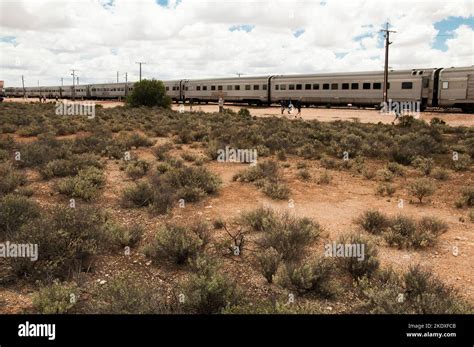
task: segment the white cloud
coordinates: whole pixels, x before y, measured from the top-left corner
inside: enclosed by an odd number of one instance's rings
[[[379,30],[387,20],[397,32],[392,37],[390,64],[391,68],[404,68],[473,65],[473,29],[466,25],[460,25],[446,41],[447,52],[432,48],[437,33],[434,23],[452,16],[468,18],[473,15],[473,3],[468,0],[450,1],[366,0],[356,1],[328,0],[324,6],[318,1],[231,0],[227,1],[172,0],[167,7],[160,6],[153,0],[114,0],[110,6],[105,0],[23,0],[17,1],[3,0],[0,4],[0,37],[16,37],[15,42],[0,42],[0,77],[9,86],[19,86],[23,74],[27,85],[36,85],[38,79],[41,84],[57,85],[62,77],[70,83],[70,69],[77,68],[82,82],[114,82],[118,70],[122,81],[127,70],[129,80],[138,80],[138,61],[148,62],[143,67],[143,76],[163,79],[231,76],[238,72],[248,75],[260,74],[307,73],[326,71],[346,71],[381,70],[383,65],[383,51]],[[228,31],[231,26],[250,25],[254,27],[249,33],[244,30]],[[305,30],[299,37],[294,37],[294,31]]]

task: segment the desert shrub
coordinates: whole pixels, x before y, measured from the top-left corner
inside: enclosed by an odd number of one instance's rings
[[[320,159],[321,157],[321,152],[319,147],[309,143],[305,144],[299,148],[298,148],[296,152],[298,156],[302,157],[305,159]]]
[[[6,237],[14,237],[21,226],[39,217],[40,215],[40,208],[38,204],[26,197],[13,195],[6,195],[0,199],[0,240],[2,240]]]
[[[335,287],[332,278],[332,273],[334,270],[334,265],[330,259],[325,257],[320,257],[318,258],[313,258],[301,264],[295,263],[294,262],[288,263],[281,267],[277,275],[277,283],[290,290],[293,290],[301,294],[312,293],[324,298],[331,298],[335,293]]]
[[[17,170],[9,163],[2,163],[0,166],[0,175],[1,179],[0,182],[0,196],[10,193],[14,191],[20,186],[24,185],[27,181],[26,176]]]
[[[170,170],[163,174],[162,180],[175,189],[178,198],[183,198],[185,201],[194,202],[198,201],[207,195],[216,193],[222,181],[216,176],[203,167],[184,167]]]
[[[369,232],[369,233],[378,235],[382,233],[386,229],[389,224],[389,219],[382,213],[377,210],[366,210],[356,221],[364,230]]]
[[[271,208],[263,207],[258,207],[257,209],[248,212],[244,212],[240,218],[242,223],[251,227],[255,231],[263,231],[268,230],[276,225],[277,221],[277,216]]]
[[[278,178],[278,165],[275,161],[267,160],[268,161],[259,162],[256,166],[252,166],[248,169],[244,171],[239,173],[235,177],[234,175],[234,180],[248,182],[254,182],[259,180],[266,179],[273,181],[276,181]]]
[[[219,217],[213,221],[213,225],[214,229],[220,229],[224,228],[225,224],[225,221],[220,217]]]
[[[338,258],[339,263],[343,269],[347,271],[354,279],[358,279],[362,277],[370,277],[376,272],[379,266],[379,262],[377,258],[377,251],[375,245],[368,239],[359,234],[350,234],[350,235],[341,237],[337,242],[338,245],[350,245],[352,254],[350,257],[342,257]],[[361,260],[356,254],[353,247],[357,247],[358,244],[361,248],[363,247]]]
[[[443,120],[437,117],[433,117],[430,121],[430,125],[432,126],[441,125],[446,125],[446,122]]]
[[[474,222],[474,209],[471,209],[468,214],[470,222]]]
[[[125,169],[127,176],[135,180],[144,176],[148,171],[150,167],[150,163],[144,160],[135,160],[128,163]]]
[[[396,190],[394,186],[392,184],[388,183],[381,183],[377,186],[376,190],[376,194],[383,196],[385,196],[385,195],[390,197],[394,194]]]
[[[410,268],[406,273],[399,275],[391,269],[378,272],[371,280],[366,278],[359,281],[357,285],[361,293],[361,303],[358,309],[359,312],[377,314],[443,314],[468,313],[473,309],[460,298],[456,290],[445,285],[429,271],[422,269],[418,266]]]
[[[318,184],[322,185],[326,185],[330,183],[332,179],[332,177],[327,171],[323,171],[325,172],[321,173],[317,181]]]
[[[430,158],[417,157],[412,163],[413,166],[424,174],[424,175],[429,176],[433,169],[434,163],[434,161]]]
[[[57,278],[62,280],[67,278],[75,271],[81,271],[89,268],[92,262],[92,256],[97,253],[103,241],[102,229],[106,219],[103,212],[94,207],[71,208],[55,207],[51,213],[22,226],[16,239],[18,243],[38,244],[38,260],[32,261],[28,258],[9,258],[10,271],[18,278],[25,278],[29,280],[44,279],[44,278],[53,279]]]
[[[264,314],[266,315],[271,314],[320,314],[324,313],[324,308],[318,302],[312,301],[300,301],[289,304],[289,303],[283,299],[281,300],[277,300],[253,301],[237,305],[224,309],[223,314]]]
[[[69,159],[56,159],[49,162],[43,167],[39,170],[41,174],[44,178],[61,177],[77,175],[79,171],[88,167],[94,167],[100,169],[103,167],[97,156],[90,154],[85,153],[85,154],[74,155]]]
[[[33,296],[33,300],[32,302],[34,311],[40,314],[64,314],[69,313],[73,310],[77,303],[79,293],[76,283],[61,283],[58,281],[53,281],[53,283],[43,287]]]
[[[258,259],[259,267],[260,271],[267,281],[268,283],[272,283],[273,277],[277,271],[281,260],[280,254],[274,248],[270,247],[270,248],[264,250],[258,255]]]
[[[241,302],[241,291],[234,281],[222,274],[218,271],[217,264],[199,256],[194,263],[195,273],[190,276],[187,281],[182,284],[181,289],[184,296],[184,308],[187,312],[202,314],[212,314],[222,312],[224,309],[229,308]]]
[[[123,137],[120,137],[120,136],[116,139],[124,148],[129,149],[133,147],[137,148],[140,147],[149,147],[153,145],[153,142],[145,136],[135,132],[132,133],[127,135]]]
[[[390,182],[392,181],[394,177],[394,173],[391,171],[387,169],[379,169],[381,170],[377,170],[376,175],[377,175],[377,179],[384,182]]]
[[[405,174],[405,168],[401,165],[397,163],[393,162],[389,162],[387,165],[387,170],[388,170],[394,174],[394,175],[401,176],[403,177]]]
[[[273,199],[284,200],[288,199],[288,198],[290,194],[290,188],[285,184],[280,182],[272,181],[265,181],[265,182],[261,190],[266,195]]]
[[[197,156],[195,154],[187,152],[183,153],[182,152],[181,156],[183,160],[191,162],[195,162],[197,160]]]
[[[135,83],[132,93],[130,93],[126,100],[129,105],[133,107],[142,106],[149,106],[147,107],[157,106],[165,108],[170,108],[171,104],[171,98],[167,96],[163,82],[154,79],[150,80],[145,79]]]
[[[127,208],[136,207],[142,207],[151,205],[154,201],[154,191],[153,187],[150,183],[146,182],[138,182],[133,186],[125,188],[122,192],[121,201],[122,206]]]
[[[448,180],[449,178],[449,171],[445,169],[440,167],[437,167],[433,169],[431,173],[431,176],[438,180],[443,181]]]
[[[143,227],[138,224],[134,224],[130,226],[126,227],[120,225],[109,221],[104,225],[104,231],[107,241],[111,246],[113,248],[118,249],[122,249],[125,247],[132,247],[136,245],[139,241],[143,235],[144,231]]]
[[[77,176],[64,178],[63,180],[58,183],[57,188],[60,193],[72,198],[81,198],[87,201],[94,199],[99,195],[100,189],[105,185],[105,178],[102,171],[94,167],[88,167],[88,168],[80,170]]]
[[[376,171],[372,169],[368,168],[364,168],[363,170],[362,168],[362,175],[363,175],[365,179],[369,180],[373,179],[376,175]]]
[[[310,172],[306,169],[300,169],[297,174],[300,179],[306,181],[310,179],[311,177],[311,176]]]
[[[408,189],[410,193],[411,194],[419,200],[420,204],[422,203],[423,198],[429,196],[433,195],[436,190],[436,187],[432,181],[426,178],[421,178],[413,181],[408,185]]]
[[[456,171],[464,171],[469,169],[471,164],[471,159],[469,155],[462,153],[458,155],[457,160],[452,159],[452,168]]]
[[[199,224],[192,228],[182,227],[184,226],[167,225],[159,230],[156,234],[154,241],[146,248],[145,253],[148,257],[155,261],[166,260],[170,260],[179,265],[181,265],[193,260],[203,251],[208,241],[208,229]]]
[[[439,235],[447,231],[448,227],[446,223],[435,217],[424,217],[417,221],[406,216],[398,215],[390,220],[387,230],[383,235],[388,244],[392,246],[396,246],[400,248],[421,248],[433,245]]]
[[[172,144],[168,143],[160,145],[159,145],[152,148],[152,151],[156,158],[160,160],[164,160],[168,158],[169,156],[168,152],[172,149]]]
[[[320,160],[320,166],[326,169],[336,169],[338,168],[338,164],[336,160],[332,158],[328,157],[322,157]]]
[[[455,204],[459,207],[467,206],[469,207],[474,206],[474,186],[466,186],[461,189],[461,195],[459,199]]]
[[[286,161],[287,159],[286,152],[283,148],[282,150],[278,150],[276,153],[276,156],[277,160],[282,161]]]
[[[105,314],[146,314],[169,313],[170,309],[163,298],[158,294],[157,290],[153,286],[146,283],[137,274],[126,272],[115,277],[103,285],[97,284],[93,291],[88,308],[88,313]]]
[[[409,247],[411,239],[416,232],[416,221],[412,218],[400,215],[398,215],[391,219],[388,229],[386,233],[384,233],[384,237],[390,246],[394,246],[395,245],[401,248],[405,247]]]
[[[302,254],[306,246],[316,239],[321,231],[321,227],[315,222],[307,218],[297,218],[286,213],[278,218],[277,222],[264,232],[261,239],[262,246],[267,248],[272,247],[278,251],[284,260],[290,260],[299,258]]]

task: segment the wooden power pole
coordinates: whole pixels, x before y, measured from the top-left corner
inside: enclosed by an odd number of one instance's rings
[[[389,24],[387,21],[386,26],[386,28],[381,30],[381,32],[384,32],[385,42],[385,55],[384,72],[383,93],[383,100],[384,104],[386,104],[388,100],[388,73],[389,49],[389,45],[393,43],[389,41],[390,32],[391,33],[396,33],[396,31],[389,30]]]

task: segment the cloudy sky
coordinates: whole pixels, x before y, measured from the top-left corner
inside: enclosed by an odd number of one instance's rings
[[[0,0],[0,80],[5,80],[5,86],[21,86],[21,75],[25,76],[25,85],[59,85],[63,76],[65,84],[71,84],[71,69],[77,69],[81,83],[115,82],[117,71],[122,82],[126,71],[130,82],[138,79],[138,61],[143,61],[143,77],[163,79],[235,76],[237,72],[249,75],[379,70],[383,69],[383,37],[379,30],[388,21],[397,33],[392,35],[390,67],[394,69],[424,67],[469,66],[474,64],[474,2],[470,0],[431,1],[425,0],[334,0],[316,1],[281,0],[5,0]]]

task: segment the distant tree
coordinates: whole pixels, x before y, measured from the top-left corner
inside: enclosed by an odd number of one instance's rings
[[[129,94],[126,101],[128,105],[133,107],[142,106],[149,106],[147,107],[157,106],[166,108],[170,108],[171,104],[171,98],[166,95],[165,87],[162,81],[156,80],[155,79],[149,80],[145,79],[135,83],[133,87],[133,91]]]

